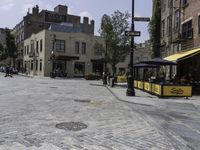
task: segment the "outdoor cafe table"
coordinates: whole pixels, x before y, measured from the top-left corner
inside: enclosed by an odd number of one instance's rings
[[[177,84],[163,83],[154,83],[143,81],[138,80],[134,80],[134,87],[141,90],[145,91],[151,94],[156,95],[160,97],[191,97],[192,95],[192,86],[190,85],[181,85]]]

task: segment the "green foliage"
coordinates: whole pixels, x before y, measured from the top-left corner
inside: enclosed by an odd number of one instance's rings
[[[103,55],[101,54],[105,53],[105,49],[103,45],[97,42],[94,44],[94,46],[95,54],[98,55]]]
[[[12,58],[16,58],[17,48],[15,44],[15,40],[13,35],[11,34],[9,29],[6,29],[6,49],[5,49],[8,56],[8,57]]]
[[[160,57],[160,35],[161,27],[160,29],[161,15],[161,6],[160,8],[161,1],[159,0],[153,0],[153,11],[151,20],[149,26],[150,40],[152,44],[153,52],[153,57]]]
[[[1,43],[0,46],[0,61],[3,60],[5,60],[7,58],[7,54],[5,53],[5,49]]]
[[[101,36],[105,39],[107,58],[106,56],[106,61],[112,65],[113,74],[115,74],[116,70],[116,67],[115,67],[117,63],[124,61],[124,60],[128,53],[130,38],[124,35],[125,30],[127,30],[129,25],[128,20],[130,16],[131,15],[127,12],[123,13],[119,11],[115,11],[111,16],[106,15],[103,15],[101,22],[101,27],[100,32]]]

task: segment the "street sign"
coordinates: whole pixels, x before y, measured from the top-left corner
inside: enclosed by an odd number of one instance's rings
[[[125,36],[140,36],[140,33],[142,32],[138,31],[125,31]]]
[[[148,17],[134,17],[134,21],[138,21],[149,22],[150,20],[150,18]]]

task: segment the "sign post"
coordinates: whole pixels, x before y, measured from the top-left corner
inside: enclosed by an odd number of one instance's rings
[[[134,17],[135,22],[136,21],[149,22],[150,20],[150,18],[148,17]]]

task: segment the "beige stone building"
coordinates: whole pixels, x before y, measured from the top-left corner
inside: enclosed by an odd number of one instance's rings
[[[135,43],[136,47],[136,48],[134,52],[134,64],[139,63],[141,61],[143,61],[150,60],[152,55],[152,49],[149,41],[145,41],[144,43],[136,44]],[[116,65],[116,70],[118,74],[124,74],[126,73],[128,68],[128,64],[130,63],[130,55],[126,55],[128,56],[126,57],[124,62],[121,62]]]
[[[63,23],[68,23],[73,24],[73,27],[81,32],[92,35],[94,34],[94,24],[95,24],[94,20],[89,21],[89,17],[83,17],[83,22],[81,22],[81,18],[82,17],[71,14],[68,13],[68,6],[64,5],[59,5],[55,7],[53,11],[51,10],[43,10],[45,9],[40,10],[38,5],[37,5],[32,8],[32,12],[31,13],[30,8],[27,13],[19,23],[17,23],[12,32],[14,34],[15,38],[15,42],[18,49],[18,55],[16,61],[17,66],[18,70],[22,71],[23,62],[24,46],[24,40],[30,37],[33,33],[37,33],[45,29],[47,30],[52,24]]]
[[[69,77],[83,76],[90,73],[100,71],[98,72],[103,72],[103,62],[101,61],[104,56],[103,52],[99,50],[94,48],[95,43],[97,42],[104,45],[104,40],[100,37],[79,32],[67,32],[51,30],[43,30],[36,34],[33,34],[28,38],[24,41],[24,67],[27,73],[32,75],[43,76],[50,76],[51,72],[56,70],[65,74]]]

